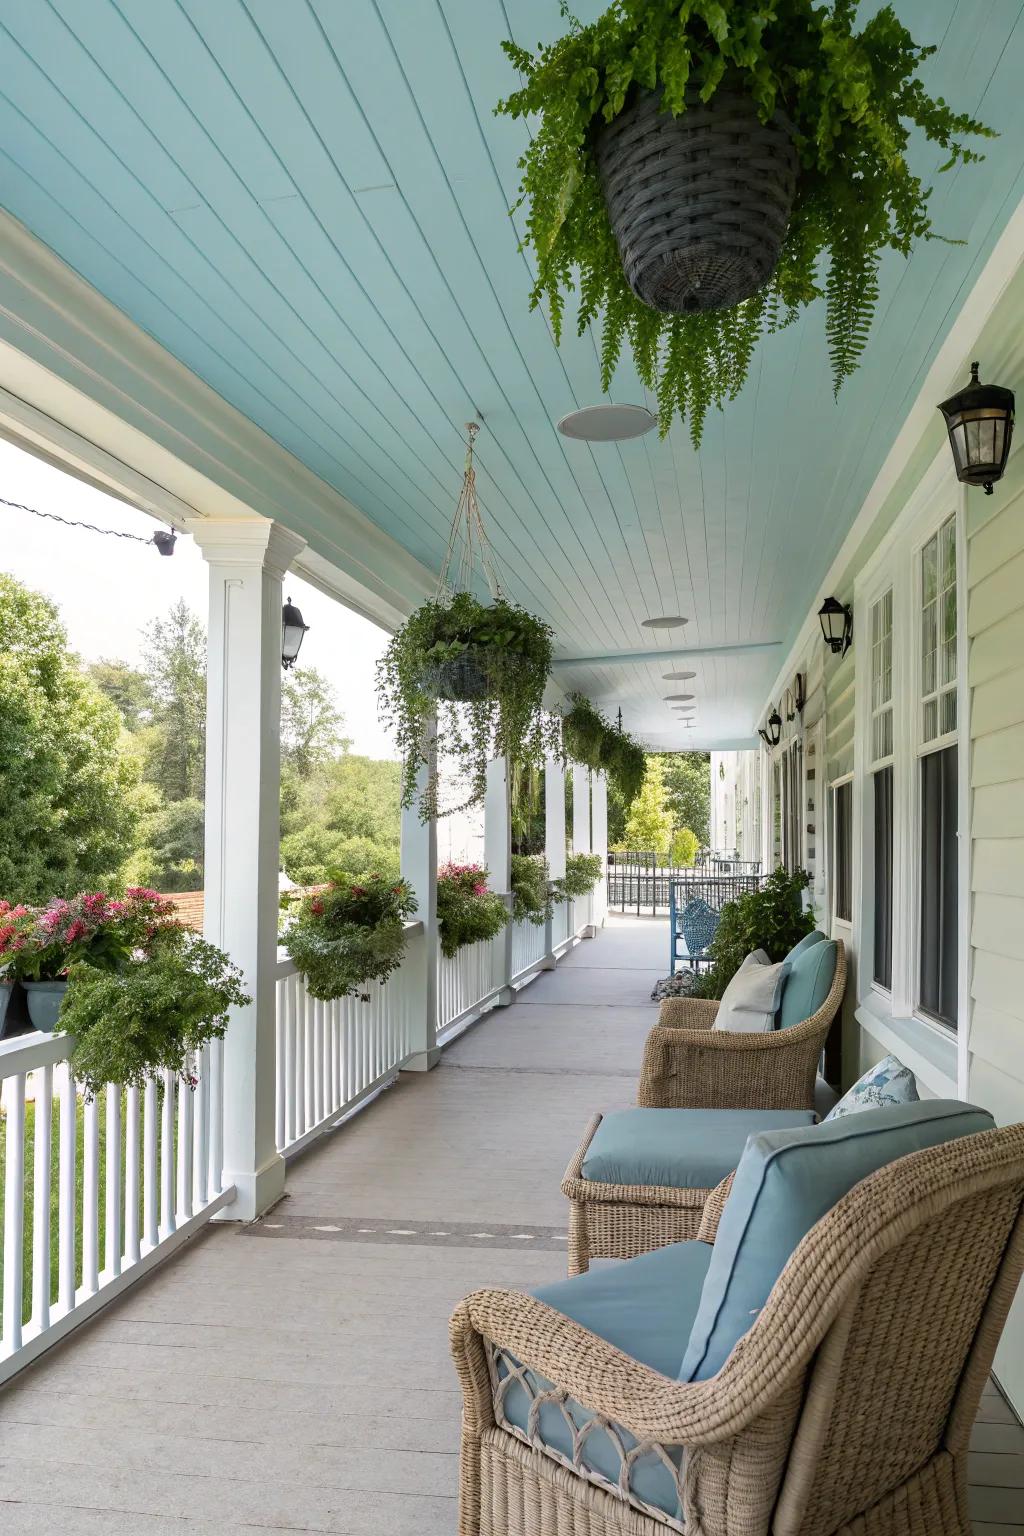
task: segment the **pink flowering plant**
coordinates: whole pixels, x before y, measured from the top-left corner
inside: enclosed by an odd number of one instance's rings
[[[460,948],[494,938],[509,920],[509,913],[501,896],[488,889],[488,870],[480,865],[447,863],[439,869],[437,879],[437,910],[441,951],[447,957],[454,955]]]
[[[22,904],[15,905],[5,900],[0,900],[0,983],[10,983],[22,979],[26,953],[29,949],[36,918],[33,909]]]
[[[13,938],[9,974],[11,979],[51,981],[66,978],[73,966],[83,961],[102,971],[119,970],[137,950],[146,950],[155,935],[179,926],[173,918],[174,902],[147,888],[128,888],[123,898],[110,897],[103,892],[80,893],[68,899],[58,898],[19,920],[19,928]],[[0,929],[0,954],[3,935]]]
[[[328,1001],[352,994],[368,1002],[367,984],[373,980],[383,985],[402,961],[406,940],[404,921],[416,911],[417,902],[409,884],[375,873],[356,877],[339,870],[330,870],[329,884],[302,899],[295,919],[284,936],[285,947],[306,981],[306,989],[312,997]]]

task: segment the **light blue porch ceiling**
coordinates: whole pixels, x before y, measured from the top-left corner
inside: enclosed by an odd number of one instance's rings
[[[75,0],[0,0],[0,201],[61,257],[204,379],[429,566],[438,568],[461,471],[463,422],[481,417],[479,492],[510,592],[555,625],[559,654],[578,658],[792,640],[955,315],[1021,194],[1024,162],[1024,31],[1019,0],[898,0],[897,8],[918,39],[940,45],[927,70],[928,86],[1000,130],[983,165],[941,177],[932,200],[938,227],[965,245],[930,244],[885,264],[878,314],[863,368],[833,402],[819,311],[762,346],[740,400],[709,421],[699,456],[684,432],[595,448],[563,439],[552,425],[563,413],[601,398],[593,337],[553,345],[545,316],[527,311],[530,271],[508,218],[525,129],[492,116],[493,102],[514,83],[498,42],[506,34],[531,44],[560,26],[555,0]],[[710,744],[746,737],[783,652],[760,649],[670,662],[590,662],[557,670],[657,746]],[[698,728],[678,730],[662,693],[695,692]],[[684,634],[646,631],[640,620],[668,612],[690,617]],[[623,366],[611,392],[616,400],[642,400],[636,377]],[[692,684],[661,683],[663,671],[695,669]],[[940,157],[924,152],[920,167],[928,174]]]

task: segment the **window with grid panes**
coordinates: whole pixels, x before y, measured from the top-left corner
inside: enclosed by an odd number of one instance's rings
[[[873,980],[887,989],[892,987],[893,877],[894,833],[893,772],[894,725],[893,710],[893,592],[890,588],[872,606],[870,620],[871,654],[871,749],[873,809],[873,872],[874,894]]]
[[[918,1005],[922,1011],[955,1029],[958,1010],[958,834],[957,643],[956,517],[950,516],[922,548],[920,574],[920,654],[919,837],[920,881]]]

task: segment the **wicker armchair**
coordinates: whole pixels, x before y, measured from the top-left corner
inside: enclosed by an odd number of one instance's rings
[[[672,1469],[689,1536],[925,1536],[970,1536],[965,1477],[969,1436],[998,1339],[1024,1263],[1024,1125],[973,1135],[899,1159],[855,1186],[800,1242],[751,1328],[712,1379],[686,1384],[652,1370],[534,1297],[501,1290],[480,1290],[461,1303],[452,1318],[451,1345],[463,1392],[460,1536],[659,1536],[685,1528],[661,1511],[639,1503],[630,1483],[630,1464],[644,1456]],[[617,1482],[583,1467],[581,1432],[573,1435],[573,1456],[559,1456],[533,1432],[516,1429],[502,1415],[501,1371],[534,1371],[553,1384],[544,1401],[578,1400],[619,1449],[623,1469]]]
[[[719,1004],[714,1001],[685,998],[666,998],[661,1005],[658,1025],[650,1032],[645,1046],[637,1102],[643,1107],[788,1109],[813,1108],[816,1075],[824,1043],[844,996],[847,968],[845,946],[838,940],[833,983],[824,1003],[810,1018],[783,1030],[752,1034],[713,1030]]]
[[[832,984],[823,1006],[809,1018],[785,1029],[763,1034],[714,1031],[718,1002],[684,998],[663,1000],[657,1025],[650,1031],[645,1046],[637,1099],[640,1108],[788,1110],[814,1109],[817,1067],[826,1037],[843,999],[847,972],[845,946],[839,941]],[[630,1258],[659,1246],[696,1237],[711,1188],[605,1183],[584,1177],[584,1163],[602,1119],[600,1113],[593,1118],[563,1177],[561,1188],[569,1203],[568,1271],[571,1276],[587,1270],[591,1258]]]

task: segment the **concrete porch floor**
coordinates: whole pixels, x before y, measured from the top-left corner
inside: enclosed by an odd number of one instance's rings
[[[291,1531],[373,1536],[431,1536],[455,1532],[459,1397],[447,1347],[448,1312],[464,1292],[482,1285],[528,1286],[565,1275],[565,1208],[558,1181],[592,1111],[632,1103],[643,1041],[657,1014],[648,997],[654,979],[668,970],[666,922],[615,916],[605,931],[525,989],[512,1008],[494,1012],[448,1049],[434,1073],[406,1076],[370,1108],[291,1167],[287,1198],[254,1228],[215,1226],[11,1386],[0,1400],[0,1528],[6,1536],[59,1532],[64,1536],[219,1536],[226,1532]],[[1024,1433],[994,1390],[983,1401],[971,1471],[977,1536],[996,1536],[1024,1527]]]

